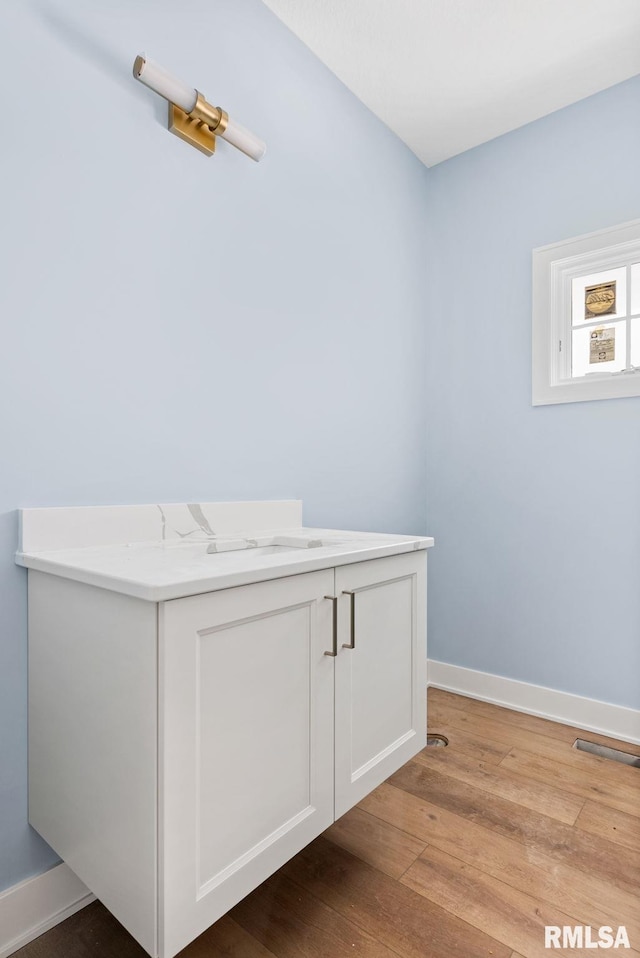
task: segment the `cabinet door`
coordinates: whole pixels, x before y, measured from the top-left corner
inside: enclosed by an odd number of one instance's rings
[[[349,565],[336,569],[336,593],[339,597],[338,655],[336,659],[335,722],[335,814],[338,818],[426,745],[426,552],[414,553]]]
[[[334,570],[326,570],[167,602],[160,606],[160,806],[159,811],[160,957],[170,958],[333,822],[333,724],[334,658],[324,655],[332,649],[332,603],[322,597],[333,595]]]

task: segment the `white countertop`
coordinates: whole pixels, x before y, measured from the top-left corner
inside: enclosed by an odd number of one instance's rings
[[[111,509],[109,529],[113,529],[113,517],[130,519],[149,507],[103,507],[67,510],[26,510],[22,514],[24,529],[21,547],[16,555],[16,562],[25,567],[156,602],[372,559],[425,549],[433,545],[433,538],[310,528],[298,525],[276,528],[249,528],[237,533],[225,528],[223,534],[212,529],[204,517],[216,515],[222,504],[201,504],[187,507],[191,515],[199,516],[195,527],[172,536],[166,532],[166,508],[157,506],[163,517],[162,538],[144,541],[108,541],[112,536],[96,535],[96,545],[85,545],[94,518],[88,513],[97,514],[96,530],[105,525],[105,511]],[[38,544],[56,545],[49,513],[55,513],[55,525],[64,530],[59,542],[72,547],[39,549]],[[62,513],[68,513],[82,532],[82,540],[69,534],[70,524]],[[268,519],[270,513],[265,503],[263,520]],[[38,531],[38,523],[44,528],[46,535]]]

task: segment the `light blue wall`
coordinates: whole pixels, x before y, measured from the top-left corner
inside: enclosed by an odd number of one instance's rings
[[[0,889],[47,868],[57,858],[26,825],[26,574],[13,565],[19,506],[301,497],[311,525],[425,532],[424,272],[426,225],[424,210],[427,170],[256,0],[8,0],[0,8],[0,71],[5,104],[1,188],[2,247],[0,390]],[[131,78],[132,59],[141,49],[188,80],[268,141],[268,157],[258,166],[224,143],[210,160],[166,132],[164,103]]]
[[[640,81],[638,77],[431,169],[428,187],[431,242],[428,258],[431,309],[426,364],[428,427],[428,526],[438,542],[430,561],[429,655],[440,660],[629,707],[640,707],[640,398],[539,407],[531,407],[531,249],[640,216]]]

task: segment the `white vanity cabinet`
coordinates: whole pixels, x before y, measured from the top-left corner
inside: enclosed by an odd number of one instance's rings
[[[423,610],[425,553],[385,558],[164,603],[160,606],[160,742],[162,907],[161,957],[170,958],[426,744],[426,657]]]
[[[41,552],[22,564],[29,565],[30,822],[154,958],[171,958],[426,744],[426,550],[419,539],[403,552],[318,568],[306,551],[299,564],[313,562],[316,569],[250,581],[243,572],[242,584],[155,601],[119,591],[123,579],[99,587],[85,569],[71,573],[58,552],[45,572]]]

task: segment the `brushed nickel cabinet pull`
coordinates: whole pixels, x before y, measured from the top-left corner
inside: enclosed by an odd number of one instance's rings
[[[332,651],[325,651],[324,655],[332,657],[337,657],[337,639],[338,617],[338,596],[324,596],[324,598],[333,602],[333,624]]]
[[[351,643],[343,644],[342,647],[351,650],[355,649],[356,634],[355,613],[355,602],[356,592],[344,590],[342,594],[350,596],[350,625]]]

